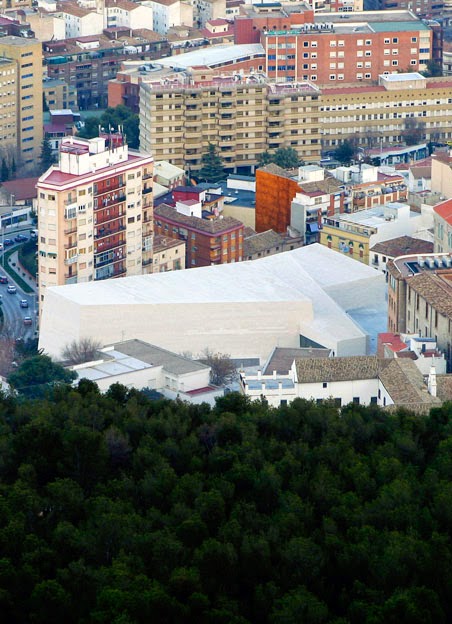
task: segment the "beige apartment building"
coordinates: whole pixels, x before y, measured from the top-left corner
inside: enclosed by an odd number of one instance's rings
[[[17,86],[16,63],[12,59],[0,58],[0,144],[2,147],[10,145],[15,153],[17,141],[17,97],[16,92],[18,88]]]
[[[214,74],[213,70],[186,71],[144,83],[140,87],[140,137],[142,148],[153,153],[156,159],[164,160],[193,172],[200,169],[201,157],[210,141],[216,145],[227,169],[242,172],[244,167],[254,168],[264,150],[273,151],[280,147],[293,147],[305,163],[319,161],[321,150],[333,149],[346,139],[355,141],[369,156],[378,157],[382,148],[403,143],[422,144],[428,141],[446,141],[452,138],[452,81],[448,78],[426,78],[417,73],[381,75],[379,85],[346,84],[338,88],[318,88],[307,82],[275,84],[262,75]]]
[[[39,223],[38,264],[40,297],[42,302],[47,287],[51,286],[106,279],[152,272],[153,202],[152,192],[153,164],[152,156],[129,150],[120,135],[106,135],[88,140],[71,137],[62,140],[59,156],[59,164],[50,168],[38,181],[38,213]]]
[[[184,85],[168,76],[162,86],[162,81],[142,83],[140,89],[140,144],[144,150],[152,152],[156,160],[167,160],[191,173],[201,169],[201,156],[207,149],[209,141],[217,146],[226,169],[233,170],[256,165],[263,152],[281,147],[294,147],[302,160],[313,161],[320,159],[319,89],[308,83],[292,83],[276,84],[268,82],[263,75],[244,77],[224,75],[215,80],[206,69],[202,76],[189,78],[189,84]]]
[[[14,65],[14,84],[8,85],[8,80],[12,80],[13,73],[4,75],[2,82],[6,82],[6,90],[12,96],[14,90],[15,104],[15,136],[10,136],[10,144],[16,151],[15,158],[18,166],[31,167],[39,157],[43,135],[42,92],[42,46],[38,40],[12,36],[0,37],[0,57],[13,63],[3,71],[12,71]],[[6,100],[0,99],[3,114],[9,114],[13,110],[4,111],[4,103],[9,104],[8,95]],[[9,135],[14,134],[11,127]],[[13,109],[9,105],[7,109]]]
[[[351,139],[364,148],[376,148],[376,156],[380,147],[404,142],[421,143],[428,141],[443,141],[452,138],[452,82],[450,78],[426,78],[417,73],[380,75],[379,85],[344,85],[339,88],[323,88],[321,96],[322,145],[323,149],[333,148],[346,139]]]

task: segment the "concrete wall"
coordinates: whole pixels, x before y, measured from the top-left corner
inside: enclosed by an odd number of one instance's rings
[[[282,347],[299,347],[300,319],[304,319],[308,325],[314,316],[310,301],[198,304],[170,305],[130,305],[126,303],[110,306],[87,305],[80,307],[64,298],[55,291],[46,292],[46,303],[41,321],[40,346],[50,355],[58,357],[66,344],[72,340],[87,336],[100,340],[103,345],[134,338],[140,339],[178,353],[189,351],[196,355],[206,348],[228,354],[234,358],[258,357],[264,361],[276,345]]]

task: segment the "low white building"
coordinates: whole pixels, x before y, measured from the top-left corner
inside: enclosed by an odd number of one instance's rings
[[[126,27],[132,29],[140,29],[144,28],[152,30],[153,26],[153,11],[152,7],[129,0],[106,0],[105,5],[107,28],[116,27]]]
[[[96,35],[100,34],[104,27],[104,15],[91,10],[85,9],[73,2],[62,2],[57,4],[58,13],[55,15],[64,19],[65,25],[65,39]]]
[[[436,397],[436,388],[435,381],[430,380],[428,387],[424,382],[424,376],[411,359],[381,359],[375,356],[356,356],[352,357],[320,358],[296,358],[286,376],[275,372],[271,375],[248,375],[240,372],[240,388],[243,393],[253,399],[265,398],[273,407],[288,404],[296,398],[310,400],[320,403],[331,400],[338,407],[353,403],[363,405],[375,404],[384,407],[405,407],[414,411],[424,412],[441,403],[440,399]]]
[[[201,353],[206,347],[234,358],[257,358],[263,363],[275,347],[327,347],[337,355],[355,355],[368,353],[371,338],[386,328],[385,276],[371,268],[319,245],[311,245],[252,261],[198,268],[187,271],[177,271],[47,288],[40,322],[40,348],[57,357],[69,341],[91,336],[106,345],[130,338],[137,338],[175,352]]]
[[[153,10],[153,25],[152,30],[161,34],[166,34],[171,27],[184,26],[193,27],[193,8],[191,4],[187,2],[181,2],[181,0],[146,0],[143,4]]]
[[[198,362],[138,340],[130,340],[106,347],[100,350],[98,360],[69,367],[76,372],[79,380],[86,379],[93,381],[98,385],[101,391],[106,391],[112,384],[119,383],[129,388],[134,388],[141,390],[145,388],[159,392],[168,398],[185,400],[194,403],[206,402],[214,405],[215,397],[224,395],[223,389],[210,385],[210,367]]]

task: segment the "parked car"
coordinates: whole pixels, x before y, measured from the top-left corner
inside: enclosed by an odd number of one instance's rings
[[[28,301],[26,299],[22,299],[20,302],[20,307],[23,308],[28,308],[29,306]]]
[[[0,275],[0,284],[7,284],[8,282],[8,278],[4,275]]]
[[[14,241],[20,243],[20,242],[24,242],[28,241],[28,237],[22,234],[18,234],[14,239]]]
[[[4,247],[12,246],[14,243],[15,242],[11,239],[4,239],[3,243],[4,245]]]
[[[32,318],[28,316],[23,318],[23,323],[25,326],[29,326],[32,325]]]
[[[16,294],[17,290],[16,286],[12,285],[8,285],[7,292],[10,294]]]

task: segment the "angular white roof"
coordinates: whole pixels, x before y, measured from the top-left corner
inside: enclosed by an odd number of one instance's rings
[[[252,57],[257,54],[264,54],[264,47],[260,44],[245,44],[229,45],[225,44],[212,46],[173,56],[159,59],[158,64],[168,67],[177,67],[187,69],[191,67],[201,66],[205,66],[209,67],[234,61],[248,56]]]
[[[40,347],[57,356],[68,341],[86,336],[96,337],[104,345],[120,340],[137,338],[176,352],[190,351],[197,354],[207,347],[238,357],[258,357],[266,359],[275,346],[300,347],[300,335],[315,343],[332,349],[338,355],[365,355],[368,347],[366,335],[385,330],[380,321],[385,321],[385,279],[381,272],[321,245],[316,244],[256,260],[178,271],[48,288],[43,307],[40,331]],[[353,319],[366,318],[369,314],[379,319],[368,333]]]
[[[256,260],[198,268],[187,270],[136,276],[48,288],[46,292],[55,291],[59,296],[85,306],[145,304],[192,304],[228,302],[268,302],[306,300],[321,296],[322,289],[376,277],[376,270],[331,250],[320,244],[315,244]]]

